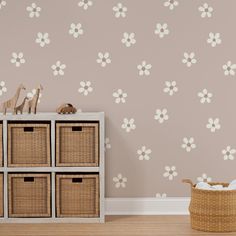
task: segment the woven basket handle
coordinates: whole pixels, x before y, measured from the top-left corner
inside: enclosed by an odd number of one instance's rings
[[[183,179],[182,182],[185,183],[189,183],[191,186],[192,188],[194,186],[192,181],[189,179]]]

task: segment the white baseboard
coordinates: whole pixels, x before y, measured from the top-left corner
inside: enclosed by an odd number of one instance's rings
[[[190,198],[184,197],[169,197],[167,198],[106,198],[105,203],[105,214],[108,215],[189,215],[188,207],[190,202]]]

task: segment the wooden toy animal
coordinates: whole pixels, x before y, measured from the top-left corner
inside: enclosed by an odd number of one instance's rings
[[[23,100],[22,104],[16,107],[15,106],[14,113],[17,114],[18,114],[19,111],[21,115],[22,113],[23,115],[23,111],[26,101],[26,100],[30,99],[27,97],[26,96]]]
[[[16,106],[18,99],[20,95],[21,90],[25,90],[25,88],[23,84],[20,84],[20,85],[17,90],[16,93],[13,98],[10,99],[6,101],[2,104],[3,108],[3,113],[5,116],[8,108],[11,109],[14,114],[15,114],[15,110],[14,110]]]
[[[69,103],[64,103],[66,104],[63,104],[56,110],[58,114],[74,114],[78,111],[77,110],[73,105]]]
[[[40,86],[36,89],[36,92],[34,96],[33,96],[31,100],[29,100],[28,105],[28,113],[30,114],[32,110],[35,115],[37,111],[37,109],[38,101],[41,90],[43,90],[43,89],[42,85],[38,85]]]

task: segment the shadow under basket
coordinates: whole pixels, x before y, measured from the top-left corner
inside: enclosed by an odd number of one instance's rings
[[[183,182],[191,184],[191,200],[189,208],[191,220],[191,224],[192,228],[197,230],[209,232],[231,232],[236,231],[236,190],[205,190],[194,188],[197,186],[192,183],[192,181],[188,179],[184,179]],[[211,182],[207,184],[216,185],[220,184],[227,188],[228,184],[226,183],[217,183]]]

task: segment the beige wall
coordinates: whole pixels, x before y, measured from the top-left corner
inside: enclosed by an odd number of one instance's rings
[[[206,2],[214,9],[209,16],[201,17],[202,13],[199,9],[206,1],[194,0],[178,0],[179,4],[172,10],[163,5],[167,0],[122,0],[122,4],[127,8],[126,16],[117,18],[112,8],[120,1],[112,0],[92,0],[93,4],[85,10],[77,5],[80,0],[39,0],[31,1],[5,0],[6,6],[1,0],[0,19],[0,81],[5,81],[6,93],[2,82],[0,88],[2,92],[1,101],[11,97],[20,83],[25,84],[28,93],[40,83],[44,88],[39,107],[39,111],[54,111],[61,103],[70,102],[83,111],[106,111],[106,135],[109,139],[111,147],[106,150],[106,197],[154,197],[158,193],[165,193],[169,196],[187,196],[190,190],[181,183],[181,179],[188,177],[195,182],[204,172],[214,180],[228,181],[235,178],[234,154],[236,147],[236,129],[235,94],[236,80],[235,75],[226,75],[222,66],[231,60],[233,74],[236,61],[235,17],[236,1],[210,0]],[[78,91],[81,81],[90,81],[93,89],[86,97]],[[69,32],[71,23],[82,23],[83,34],[76,38]],[[121,42],[124,32],[134,33],[136,42],[129,47]],[[42,47],[35,41],[39,32],[49,34],[50,43]],[[168,25],[169,34],[161,38],[155,32],[157,23]],[[167,109],[168,120],[161,123],[154,118],[157,109]],[[196,147],[189,152],[181,146],[184,138],[193,137]],[[143,61],[151,64],[150,75],[140,75],[137,67]],[[177,91],[172,96],[163,91],[166,86],[166,81],[176,81]],[[214,47],[206,41],[211,33],[220,33],[221,43]],[[112,94],[121,88],[127,95],[124,103],[116,103]],[[66,65],[63,75],[54,75],[51,67],[58,61]],[[209,118],[219,118],[220,128],[213,132],[206,127]],[[108,52],[111,62],[103,67],[97,61],[99,52],[103,53]],[[198,95],[204,88],[213,95],[210,102],[201,103]],[[129,132],[122,128],[123,118],[134,119],[135,128]],[[189,67],[182,61],[185,53],[194,52],[196,61]],[[171,180],[164,176],[166,166],[175,166],[178,174]],[[11,59],[14,52],[18,54],[22,51],[25,62],[18,67]],[[30,9],[25,9],[34,2],[41,8],[38,16],[29,17]],[[137,152],[144,145],[150,154],[140,161]],[[228,145],[233,156],[224,156],[222,152]],[[124,183],[117,183],[121,173]]]

